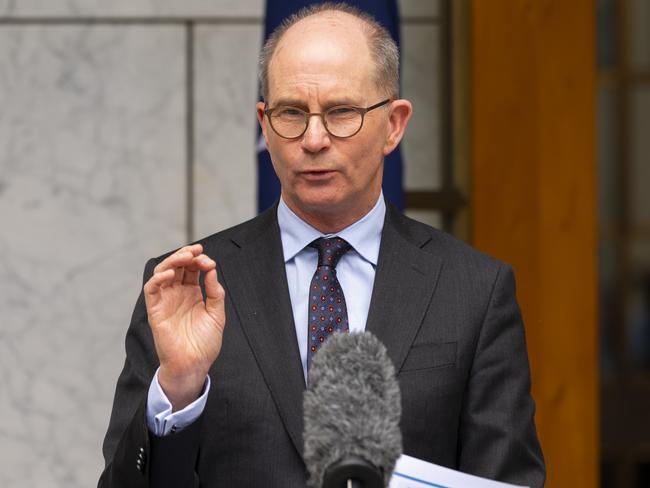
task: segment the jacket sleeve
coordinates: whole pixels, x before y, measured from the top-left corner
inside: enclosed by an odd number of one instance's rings
[[[543,456],[534,425],[535,405],[530,393],[531,382],[524,330],[520,311],[516,299],[514,276],[510,267],[503,264],[497,273],[477,343],[462,410],[459,437],[459,470],[493,479],[537,488],[544,486],[545,470]]]
[[[162,437],[155,436],[148,431],[146,419],[146,401],[148,389],[159,363],[155,350],[152,333],[148,322],[143,292],[140,293],[126,338],[126,361],[117,383],[110,422],[103,444],[105,467],[98,484],[98,488],[138,488],[187,487],[198,486],[198,477],[195,472],[200,436],[201,418],[177,433]],[[143,284],[150,278],[158,261],[152,259],[146,264],[143,279]]]

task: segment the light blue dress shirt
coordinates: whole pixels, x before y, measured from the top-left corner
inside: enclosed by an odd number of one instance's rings
[[[336,267],[337,276],[346,299],[350,332],[360,332],[365,330],[373,287],[386,208],[382,193],[375,206],[362,218],[338,233],[325,235],[301,219],[280,199],[277,211],[286,270],[288,286],[305,382],[307,377],[307,353],[308,293],[311,281],[318,263],[318,252],[308,245],[317,238],[338,236],[347,241],[352,247],[339,261]],[[149,388],[147,407],[147,421],[149,429],[157,435],[164,435],[180,430],[190,424],[200,416],[205,406],[210,385],[210,378],[206,378],[206,383],[203,393],[196,401],[179,411],[172,413],[172,407],[158,382],[158,371]]]

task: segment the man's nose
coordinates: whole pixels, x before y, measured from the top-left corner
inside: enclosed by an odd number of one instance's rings
[[[330,135],[327,131],[324,125],[324,122],[321,116],[317,115],[313,115],[308,118],[307,128],[302,138],[302,145],[305,150],[311,152],[318,152],[329,146],[331,142]]]

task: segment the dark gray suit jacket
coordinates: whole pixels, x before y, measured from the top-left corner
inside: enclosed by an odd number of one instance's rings
[[[545,482],[545,468],[533,421],[534,404],[530,394],[530,375],[523,326],[516,300],[513,276],[509,267],[432,228],[405,217],[388,204],[367,326],[386,346],[397,371],[402,395],[402,425],[404,453],[442,465],[492,479],[539,487]],[[305,487],[306,477],[302,455],[302,395],[305,388],[288,289],[275,207],[252,220],[202,240],[204,252],[217,261],[220,281],[225,289],[227,322],[221,354],[210,371],[212,384],[205,410],[198,421],[178,433],[162,438],[148,433],[145,417],[146,393],[158,364],[142,294],[138,300],[126,340],[127,360],[118,381],[111,420],[104,443],[106,467],[98,485],[105,488],[158,486],[247,487]],[[162,256],[147,263],[143,280],[148,280]]]

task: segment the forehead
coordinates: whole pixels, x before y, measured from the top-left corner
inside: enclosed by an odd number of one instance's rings
[[[362,96],[369,96],[369,92],[374,91],[374,65],[362,21],[350,15],[337,12],[327,12],[314,15],[300,21],[287,30],[280,40],[269,65],[269,98],[285,97],[289,96],[296,98],[317,96],[322,97],[332,96],[340,98],[344,96],[355,98]]]

